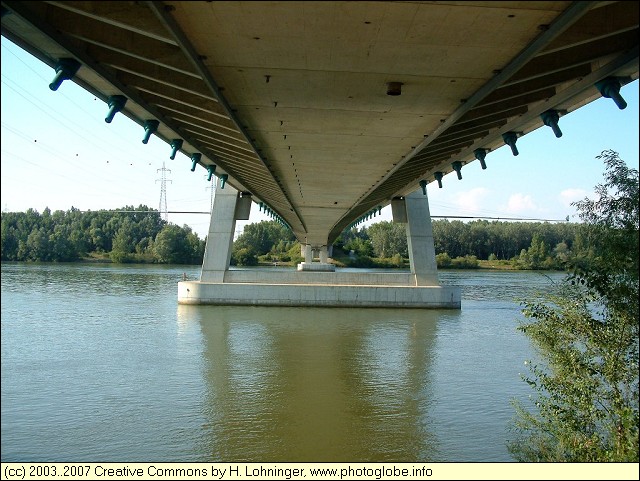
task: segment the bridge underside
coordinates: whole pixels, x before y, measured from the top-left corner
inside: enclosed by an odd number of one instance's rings
[[[335,289],[329,297],[338,300],[349,285],[357,285],[372,298],[381,298],[375,287],[364,287],[372,278],[350,284],[337,273],[325,272],[327,253],[340,234],[393,202],[408,202],[413,195],[452,172],[460,179],[463,166],[478,159],[484,169],[492,151],[507,145],[517,155],[517,139],[535,129],[550,127],[549,135],[561,136],[562,117],[602,96],[612,98],[612,108],[625,108],[619,87],[638,78],[639,1],[482,1],[454,2],[342,1],[303,2],[185,1],[52,1],[30,2],[2,0],[2,34],[53,68],[50,89],[64,88],[63,81],[72,80],[105,102],[105,122],[124,114],[139,125],[142,142],[155,135],[169,144],[173,168],[204,169],[251,206],[252,201],[292,230],[305,249],[306,261],[290,284],[265,282],[271,292],[293,293],[296,276],[305,278],[303,298],[311,298],[315,279],[332,279]],[[192,293],[199,288],[198,300],[226,299],[228,285],[258,295],[259,285],[240,281],[228,270],[229,232],[210,231],[201,284],[180,284],[180,302],[195,302]],[[388,293],[440,289],[435,281],[424,284],[419,277],[432,277],[435,271],[413,268],[414,286],[394,286],[388,279]],[[313,263],[313,252],[320,252],[321,263]],[[424,225],[408,222],[411,231]]]
[[[638,78],[638,2],[538,1],[407,2],[329,1],[315,2],[87,1],[27,2],[2,0],[2,34],[50,65],[59,85],[67,77],[106,102],[105,112],[124,114],[140,125],[140,136],[158,135],[178,153],[171,168],[205,168],[260,204],[271,216],[290,227],[300,242],[315,249],[330,246],[345,228],[420,187],[420,181],[434,182],[485,155],[490,166],[490,152],[540,127],[552,124],[561,117],[603,95],[612,97],[620,86]]]

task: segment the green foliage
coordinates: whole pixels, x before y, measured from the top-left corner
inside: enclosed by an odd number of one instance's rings
[[[353,228],[349,231],[342,234],[343,244],[342,250],[351,256],[350,265],[354,267],[359,267],[359,265],[352,265],[355,264],[359,264],[357,258],[373,257],[374,253],[374,249],[366,227],[359,230],[357,228]],[[367,261],[363,261],[364,263],[368,263]]]
[[[588,287],[607,299],[617,309],[628,309],[638,313],[638,281],[639,263],[638,259],[639,233],[639,205],[638,170],[629,168],[613,151],[605,151],[597,158],[604,160],[607,170],[605,176],[606,184],[598,184],[595,190],[598,200],[594,201],[586,199],[576,203],[584,223],[581,227],[580,233],[589,247],[584,257],[572,266],[574,276],[572,280],[582,282]]]
[[[258,265],[258,258],[256,254],[254,249],[246,247],[242,247],[238,248],[234,248],[232,253],[231,262],[232,265],[247,266],[253,266]]]
[[[287,252],[287,256],[289,257],[289,261],[294,265],[296,265],[304,261],[304,258],[301,253],[301,247],[300,243],[296,241],[292,244],[290,248]]]
[[[440,268],[447,268],[451,267],[452,261],[451,257],[445,252],[443,253],[436,254],[436,259],[437,267]]]
[[[107,253],[112,262],[154,262],[201,263],[205,244],[188,226],[180,227],[162,221],[159,213],[142,205],[138,207],[128,206],[114,211],[81,212],[73,207],[68,212],[58,211],[52,212],[47,208],[40,214],[32,208],[23,213],[2,213],[1,261],[73,261],[86,256]],[[160,236],[161,243],[158,249],[159,255],[155,255],[155,245],[156,238],[166,226],[171,226],[172,236],[167,233]],[[167,251],[167,242],[172,246]]]
[[[197,261],[198,252],[194,251],[197,247],[190,242],[188,236],[192,230],[187,226],[181,228],[173,224],[168,224],[163,227],[161,231],[157,234],[153,248],[155,258],[159,263],[178,264],[189,264]]]
[[[381,258],[386,258],[398,254],[404,257],[408,257],[408,253],[406,231],[406,225],[384,221],[378,223],[372,224],[367,230],[373,249],[375,256]]]
[[[460,256],[453,259],[446,253],[441,253],[436,255],[437,268],[473,269],[478,268],[479,266],[479,262],[476,256],[468,255],[464,256]]]
[[[478,259],[487,260],[493,255],[493,260],[508,260],[518,256],[523,249],[527,250],[532,247],[539,248],[543,244],[548,252],[549,247],[564,243],[567,247],[567,253],[571,253],[578,226],[570,223],[528,222],[508,222],[479,220],[468,222],[464,222],[457,220],[451,221],[444,219],[432,221],[435,249],[436,253],[446,253],[453,258],[468,255],[475,255]],[[538,237],[534,243],[534,236]],[[546,252],[548,256],[554,254]]]
[[[570,249],[573,244],[578,250],[582,244],[574,241],[579,229],[576,225],[526,222],[491,222],[483,220],[469,222],[442,220],[432,221],[437,264],[439,268],[478,268],[480,259],[485,260],[511,262],[514,267],[520,269],[551,269],[562,270],[568,260],[576,256],[581,251]],[[354,267],[377,266],[381,267],[404,266],[404,262],[393,262],[388,260],[398,255],[402,258],[408,258],[408,250],[405,225],[383,221],[361,229],[353,228],[342,233],[334,245],[351,257],[344,264]],[[552,250],[548,246],[561,246]]]
[[[375,261],[370,256],[366,255],[358,255],[357,257],[351,258],[346,262],[347,267],[366,268],[372,268],[379,267]]]
[[[268,262],[275,261],[289,262],[292,258],[291,253],[293,253],[297,260],[300,256],[300,248],[298,243],[296,256],[294,246],[297,244],[291,231],[275,221],[261,221],[263,222],[249,224],[245,226],[243,232],[234,242],[232,249],[231,265],[236,265],[247,266],[258,265],[260,257]]]
[[[287,242],[287,241],[294,242],[295,238],[290,230],[286,228],[276,221],[261,221],[263,222],[249,224],[245,226],[242,234],[235,240],[234,247],[238,249],[246,248],[253,249],[257,256],[265,255],[271,251],[273,247],[282,241]],[[282,244],[282,249],[287,250],[286,244]]]
[[[475,256],[469,255],[461,256],[451,260],[451,268],[466,269],[473,269],[478,268],[479,264],[478,260]]]
[[[121,223],[112,240],[112,249],[110,255],[112,262],[119,263],[124,263],[131,262],[133,258],[132,254],[135,248],[134,239],[134,223],[129,219],[125,219]]]
[[[510,452],[520,461],[571,462],[638,462],[638,429],[639,425],[638,396],[638,337],[639,333],[638,288],[639,283],[638,258],[639,207],[638,202],[638,171],[627,167],[613,151],[605,151],[597,158],[605,160],[607,184],[597,186],[598,201],[586,199],[576,203],[582,220],[581,233],[586,248],[581,256],[568,261],[571,273],[554,294],[525,302],[523,313],[528,320],[518,328],[531,339],[542,361],[530,364],[530,375],[524,379],[536,392],[533,409],[514,401],[516,416],[513,427],[516,437],[509,445]]]

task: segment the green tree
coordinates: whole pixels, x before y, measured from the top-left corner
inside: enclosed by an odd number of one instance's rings
[[[232,265],[247,266],[254,266],[258,265],[258,258],[255,252],[252,248],[246,247],[234,247],[232,251],[231,263]]]
[[[193,254],[192,249],[187,239],[187,234],[185,230],[174,224],[166,224],[156,237],[154,245],[154,254],[156,259],[159,263],[180,264],[188,264]]]
[[[408,253],[406,232],[406,228],[405,224],[395,223],[384,221],[370,225],[368,232],[372,244],[375,255],[380,258],[384,258],[391,257],[396,254],[400,254],[401,256],[408,257]]]
[[[524,303],[523,313],[528,320],[518,327],[531,339],[539,354],[540,362],[530,363],[530,374],[524,380],[535,389],[534,409],[514,400],[516,415],[513,426],[516,436],[509,444],[509,450],[519,461],[572,462],[638,462],[638,387],[639,265],[638,261],[639,223],[639,197],[638,170],[628,168],[614,151],[604,151],[598,158],[604,160],[606,184],[596,185],[597,201],[586,199],[575,204],[583,221],[582,234],[590,249],[571,265],[572,271],[556,292]]]
[[[18,252],[19,239],[17,230],[8,215],[7,216],[3,216],[1,226],[1,244],[0,251],[2,260],[6,260],[13,261],[18,260],[17,256]]]
[[[243,232],[234,243],[238,250],[243,248],[252,249],[257,256],[269,253],[275,244],[276,246],[281,240],[286,241],[294,241],[295,237],[291,231],[275,221],[261,221],[263,222],[249,224],[245,226]]]
[[[51,253],[49,241],[49,234],[43,226],[34,230],[28,235],[26,244],[27,250],[27,260],[40,261],[47,261],[51,260]]]
[[[206,244],[204,240],[199,239],[198,235],[192,231],[192,230],[188,225],[184,224],[182,229],[183,229],[186,235],[186,242],[189,254],[188,263],[202,263],[203,258]]]
[[[374,255],[374,250],[370,240],[368,238],[356,237],[348,242],[343,248],[348,252],[353,251],[356,256],[361,257],[370,257]]]
[[[77,259],[77,251],[71,239],[71,229],[69,225],[61,224],[56,224],[54,227],[53,232],[49,237],[49,242],[51,250],[51,260],[58,261],[72,261]]]
[[[115,263],[123,263],[130,262],[133,258],[132,254],[134,249],[134,236],[133,232],[134,228],[133,223],[128,219],[127,219],[121,223],[112,241],[112,249],[110,255],[111,260]]]
[[[293,242],[287,253],[288,258],[289,256],[289,260],[292,264],[296,265],[302,262],[304,262],[304,258],[301,253],[301,247],[299,242]]]
[[[533,269],[537,269],[541,268],[548,255],[547,251],[547,247],[543,239],[538,233],[534,233],[530,246],[527,252]]]

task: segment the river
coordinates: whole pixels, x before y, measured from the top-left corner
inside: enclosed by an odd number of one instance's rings
[[[435,310],[187,306],[177,305],[177,283],[185,272],[191,280],[199,276],[199,267],[95,264],[40,264],[2,263],[1,287],[1,457],[3,462],[330,462],[512,462],[506,446],[513,413],[511,401],[534,394],[519,375],[528,371],[523,363],[534,356],[528,341],[516,328],[522,318],[520,301],[564,278],[562,273],[479,271],[439,271],[440,283],[462,286],[462,310]]]

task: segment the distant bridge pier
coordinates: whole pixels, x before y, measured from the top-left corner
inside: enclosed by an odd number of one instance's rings
[[[178,303],[183,304],[289,306],[416,308],[442,308],[461,309],[461,295],[459,287],[439,285],[427,195],[419,191],[392,202],[394,221],[406,223],[410,262],[410,272],[388,272],[337,270],[327,261],[331,251],[326,245],[302,244],[301,251],[305,260],[294,269],[280,270],[265,268],[229,270],[236,220],[249,217],[250,198],[226,184],[224,188],[216,188],[200,281],[182,281],[178,283]]]
[[[297,265],[297,271],[304,271],[327,272],[335,272],[335,265],[329,263],[328,260],[329,255],[327,246],[322,246],[314,247],[310,244],[304,244],[302,247],[302,253],[305,260]],[[314,262],[317,253],[317,255],[319,262]]]

